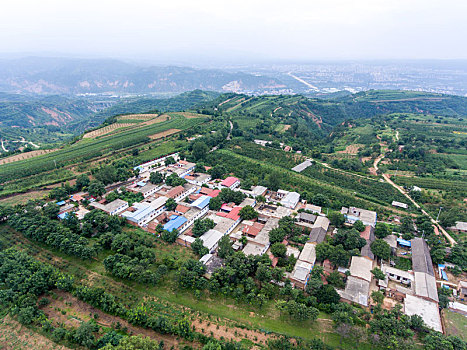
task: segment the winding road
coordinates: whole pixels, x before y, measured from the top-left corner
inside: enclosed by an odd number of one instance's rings
[[[382,174],[383,179],[396,189],[408,199],[417,209],[421,209],[421,212],[429,218],[431,222],[438,230],[442,232],[450,244],[452,247],[457,243],[441,225],[427,212],[414,200],[410,197],[408,193],[404,189],[404,188],[394,183],[387,174]],[[378,165],[380,161],[384,158],[385,154],[383,153],[375,159],[373,167],[374,167],[376,174],[378,170]],[[400,132],[396,131],[396,140],[399,140],[399,133]]]

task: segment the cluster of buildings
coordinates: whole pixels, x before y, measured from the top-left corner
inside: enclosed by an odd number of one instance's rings
[[[336,232],[331,230],[330,221],[322,212],[322,208],[302,201],[299,193],[282,190],[272,191],[263,186],[255,186],[246,190],[240,188],[240,180],[232,175],[222,180],[213,178],[208,174],[194,171],[196,164],[179,159],[178,154],[171,154],[171,158],[175,160],[174,164],[165,164],[166,156],[138,166],[140,173],[139,178],[125,187],[127,191],[142,194],[143,200],[130,206],[122,198],[107,203],[105,198],[101,201],[94,201],[90,205],[111,215],[120,215],[130,224],[155,234],[158,226],[169,232],[178,231],[176,242],[188,248],[196,239],[192,231],[195,220],[209,218],[215,225],[199,237],[209,252],[199,260],[207,267],[206,278],[210,277],[215,270],[223,266],[223,260],[217,256],[219,241],[228,234],[234,250],[241,251],[247,256],[269,254],[274,267],[279,260],[270,253],[270,232],[279,227],[279,220],[287,216],[294,217],[295,224],[307,230],[308,238],[305,244],[290,244],[285,239],[283,243],[287,249],[286,256],[295,256],[296,262],[292,271],[285,274],[295,287],[305,289],[316,262],[316,245],[326,240],[327,236]],[[337,291],[343,300],[371,308],[371,291],[384,290],[387,297],[403,304],[407,315],[419,314],[428,326],[439,331],[443,331],[439,312],[437,284],[428,246],[422,238],[405,241],[392,235],[385,239],[396,253],[399,246],[411,251],[412,269],[408,271],[397,269],[391,264],[379,264],[371,250],[371,243],[375,240],[376,212],[354,207],[344,207],[340,210],[349,226],[360,220],[366,227],[359,235],[367,241],[359,256],[353,256],[349,268],[337,267],[338,272],[346,279],[345,288]],[[244,192],[245,198],[241,204],[223,203],[219,210],[211,210],[209,205],[211,200],[219,195],[224,188]],[[187,181],[182,185],[170,186],[165,183],[153,184],[149,181],[151,173],[156,171],[167,176],[174,174]],[[255,220],[242,220],[240,216],[241,208],[252,205],[259,214]],[[379,266],[386,276],[385,280],[376,280],[370,271]],[[61,202],[61,217],[77,206]],[[334,269],[326,259],[323,263],[325,273],[329,273]],[[467,282],[459,290],[459,295],[467,295],[467,286]],[[300,171],[310,165],[306,162],[294,171]],[[173,203],[169,211],[166,204],[169,200]],[[75,200],[79,201],[80,196],[76,195]],[[392,203],[397,206],[402,203]]]

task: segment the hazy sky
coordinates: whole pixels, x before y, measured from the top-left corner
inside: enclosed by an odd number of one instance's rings
[[[175,60],[187,62],[208,58],[227,61],[244,60],[309,60],[318,59],[467,58],[467,0],[304,0],[269,1],[258,0],[162,0],[91,0],[12,0],[3,2],[0,12],[0,53],[54,53],[84,56],[102,56],[166,61]]]

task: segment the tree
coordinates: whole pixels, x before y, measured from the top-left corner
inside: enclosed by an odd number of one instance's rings
[[[287,249],[285,245],[281,243],[275,242],[271,247],[271,253],[276,257],[285,257],[286,255]]]
[[[376,267],[377,268],[372,269],[371,272],[377,280],[385,280],[386,276],[384,272],[380,269]]]
[[[404,234],[407,233],[411,233],[415,231],[415,230],[412,218],[408,216],[406,216],[401,219],[401,224],[400,228],[402,233]]]
[[[168,186],[176,187],[177,186],[181,186],[185,184],[186,182],[187,181],[174,173],[166,177],[165,181]]]
[[[325,304],[338,304],[340,300],[340,297],[333,286],[332,286],[328,284],[322,286],[316,291],[314,295],[317,299],[318,302]]]
[[[136,336],[126,336],[121,339],[118,345],[114,346],[113,344],[108,344],[100,349],[105,350],[163,350],[164,346],[163,342],[158,342],[148,337],[144,337],[140,335]]]
[[[168,211],[174,211],[177,206],[177,202],[172,198],[170,198],[166,201],[165,206]]]
[[[357,230],[359,232],[361,232],[365,230],[365,226],[362,221],[358,220],[353,224],[353,228]]]
[[[162,183],[164,181],[164,177],[161,173],[157,172],[151,172],[150,175],[149,182],[153,183],[151,184],[157,184],[155,185]]]
[[[73,338],[75,342],[88,348],[92,348],[94,345],[96,341],[95,337],[93,333],[93,332],[97,332],[99,328],[98,327],[97,325],[91,322],[82,322],[75,332]]]
[[[328,205],[328,201],[327,197],[320,193],[318,193],[313,196],[311,200],[312,204],[323,207]]]
[[[384,298],[384,296],[382,292],[380,291],[372,291],[371,296],[372,300],[378,304],[381,304],[383,302]]]
[[[57,216],[60,210],[60,208],[57,204],[50,202],[43,208],[43,210],[45,215],[51,219],[53,219],[57,218]]]
[[[239,216],[240,216],[242,220],[252,220],[257,218],[259,214],[258,213],[252,206],[248,205],[244,206],[246,207],[241,208],[241,209],[239,212]]]
[[[194,242],[191,245],[192,250],[199,256],[203,256],[209,253],[209,252],[208,248],[205,247],[202,240],[200,238],[196,238]]]
[[[175,164],[176,163],[175,159],[171,156],[167,157],[166,158],[164,161],[164,164],[167,165]]]
[[[214,228],[216,226],[215,225],[214,221],[208,218],[206,219],[196,219],[193,225],[192,232],[195,237],[198,237],[202,235],[209,230]]]
[[[88,189],[89,194],[94,197],[101,197],[106,191],[105,192],[105,187],[103,183],[99,181],[92,181],[89,186]]]
[[[286,236],[286,233],[282,228],[278,227],[280,228],[275,228],[270,231],[269,235],[269,239],[271,244],[278,243],[282,242]]]
[[[234,253],[230,240],[230,238],[228,235],[224,235],[219,241],[218,246],[218,255],[219,257],[224,259],[230,256]]]
[[[387,242],[381,239],[376,239],[371,243],[370,248],[374,255],[381,259],[385,260],[389,260],[391,253],[391,248]]]
[[[84,174],[82,174],[77,177],[75,185],[75,189],[78,191],[80,191],[84,188],[90,185],[90,180],[88,176]]]
[[[196,161],[198,161],[205,158],[207,153],[209,150],[209,149],[205,142],[199,140],[194,143],[192,150],[193,157],[194,157]]]
[[[329,258],[334,248],[329,243],[325,242],[320,242],[322,243],[317,244],[315,249],[316,253],[316,257],[318,261],[323,261]]]
[[[209,203],[209,209],[212,210],[217,211],[221,209],[222,203],[222,202],[219,197],[215,197],[211,199]]]
[[[227,171],[223,165],[215,165],[214,167],[209,170],[209,172],[212,178],[215,179],[221,179]]]
[[[375,227],[375,236],[378,238],[382,239],[391,234],[391,230],[389,226],[387,224],[383,223],[377,223]]]
[[[337,288],[339,288],[341,289],[345,287],[345,283],[342,277],[338,271],[336,270],[329,274],[326,278],[327,282],[331,285]]]
[[[281,178],[282,178],[281,174],[277,172],[274,172],[270,174],[267,179],[267,187],[273,191],[277,191],[280,187],[281,183]]]
[[[332,225],[336,227],[341,227],[345,222],[345,218],[343,214],[339,212],[335,211],[332,211],[328,216],[329,219],[331,224]]]
[[[161,238],[165,241],[169,243],[174,243],[179,234],[179,230],[175,229],[171,231],[165,230],[163,230],[161,234]]]

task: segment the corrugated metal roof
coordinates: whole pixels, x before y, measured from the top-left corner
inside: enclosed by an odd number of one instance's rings
[[[173,215],[171,218],[171,220],[165,224],[163,228],[168,231],[171,232],[175,229],[177,229],[183,225],[187,220],[185,217],[181,216],[177,216]]]
[[[194,201],[191,205],[192,207],[196,207],[200,209],[204,209],[209,203],[211,199],[212,198],[206,195],[203,195]]]

